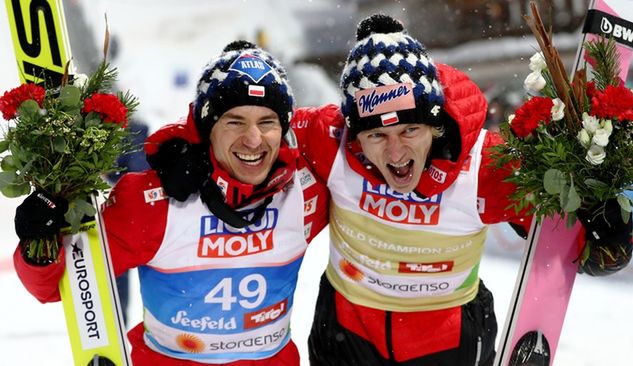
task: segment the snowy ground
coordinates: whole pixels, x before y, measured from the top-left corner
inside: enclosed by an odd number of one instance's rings
[[[143,1],[102,0],[89,2],[96,8],[95,22],[102,21],[102,15],[107,9],[111,32],[120,36],[122,51],[118,61],[123,85],[133,90],[142,100],[141,114],[154,129],[160,124],[174,119],[183,114],[192,95],[193,83],[201,66],[227,42],[237,37],[253,38],[254,30],[266,20],[279,19],[283,21],[268,21],[271,47],[281,43],[285,46],[283,58],[292,59],[294,52],[301,52],[301,42],[296,40],[301,30],[287,13],[290,7],[280,6],[281,1],[220,1],[200,3],[189,0],[181,0],[178,7],[168,6],[166,1]],[[633,307],[633,267],[629,267],[625,273],[614,278],[598,279],[579,276],[573,293],[555,364],[579,366],[630,365],[633,358],[633,320],[630,314]],[[0,262],[0,290],[4,294],[0,311],[0,366],[33,365],[67,366],[72,365],[61,304],[39,304],[23,289],[12,268],[10,259],[17,242],[12,225],[15,207],[22,200],[0,197]],[[503,227],[492,229],[480,273],[495,295],[497,316],[502,327],[512,289],[522,245]],[[302,353],[303,365],[307,365],[306,343],[320,276],[325,266],[327,254],[327,235],[321,234],[308,250],[300,276],[293,317],[294,338]],[[0,92],[17,85],[4,7],[0,7]],[[326,87],[322,80],[317,82],[315,70],[302,70],[302,80],[320,90]],[[139,321],[141,308],[135,284],[132,295],[131,324]],[[182,87],[176,88],[173,81],[179,75],[190,81]],[[285,3],[319,6],[323,1],[296,1]],[[331,92],[321,100],[336,101]]]

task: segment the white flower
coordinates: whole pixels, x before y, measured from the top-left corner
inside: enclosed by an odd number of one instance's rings
[[[581,129],[577,136],[577,138],[583,147],[588,147],[591,141],[591,138],[588,133],[585,129]]]
[[[582,122],[583,126],[588,132],[593,133],[599,128],[600,128],[599,120],[595,117],[590,115],[585,112],[582,115]]]
[[[539,72],[547,68],[546,62],[544,58],[544,56],[542,52],[537,52],[530,58],[530,62],[529,66],[530,70],[535,71],[539,71]]]
[[[604,147],[608,145],[610,135],[611,133],[605,129],[600,128],[595,131],[592,139],[592,143],[596,145]]]
[[[537,92],[543,89],[546,85],[546,81],[542,76],[540,71],[534,71],[528,75],[524,81],[524,85],[525,89],[532,91],[536,91]]]
[[[564,114],[565,104],[559,98],[555,98],[553,101],[553,106],[551,110],[552,115],[552,119],[553,121],[557,121],[561,120],[564,116]]]
[[[606,152],[604,151],[603,147],[595,145],[592,145],[589,149],[585,158],[585,159],[593,165],[597,165],[601,164],[604,160],[606,156]]]
[[[77,87],[79,88],[83,88],[83,87],[86,83],[88,80],[88,76],[84,74],[75,74],[73,78],[72,85]]]
[[[515,118],[515,114],[511,114],[508,116],[508,120],[507,123],[510,124],[511,124],[514,118]]]
[[[603,120],[601,124],[603,129],[609,132],[610,133],[612,132],[613,128],[611,120]]]

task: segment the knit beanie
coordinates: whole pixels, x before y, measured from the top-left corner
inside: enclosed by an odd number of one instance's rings
[[[352,140],[360,131],[402,123],[420,123],[439,127],[442,123],[441,117],[444,100],[442,89],[438,81],[437,71],[424,46],[418,41],[407,34],[400,22],[388,16],[380,14],[368,17],[357,26],[357,42],[350,52],[340,79],[340,87],[343,93],[342,109]]]
[[[193,105],[194,121],[201,138],[208,137],[213,126],[226,111],[237,106],[252,105],[267,107],[276,112],[281,123],[283,137],[288,130],[294,103],[292,91],[288,83],[286,72],[279,62],[267,52],[246,41],[234,41],[226,46],[221,54],[206,65],[197,86],[197,93]]]

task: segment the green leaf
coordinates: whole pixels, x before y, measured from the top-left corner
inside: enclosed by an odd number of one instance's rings
[[[37,102],[31,99],[25,101],[19,106],[17,111],[20,116],[30,116],[34,115],[39,114],[40,108]]]
[[[74,201],[78,211],[82,213],[87,216],[93,216],[96,214],[96,210],[93,205],[82,199],[78,199]]]
[[[80,213],[76,206],[71,203],[68,210],[65,214],[64,216],[66,221],[71,225],[71,231],[74,233],[78,232],[80,227],[81,221],[82,216],[83,218],[83,214]]]
[[[560,194],[560,200],[562,210],[567,213],[576,211],[580,207],[581,201],[579,196],[574,186],[572,181],[571,187],[564,187]]]
[[[547,193],[552,194],[560,194],[567,185],[566,179],[564,173],[557,169],[550,169],[545,172],[543,180],[543,185]]]
[[[596,189],[605,189],[609,188],[609,185],[603,182],[596,179],[588,178],[590,179],[586,179],[584,182],[589,188]]]
[[[9,148],[10,142],[6,140],[0,140],[0,153],[4,152]]]
[[[22,196],[30,193],[30,187],[28,183],[25,183],[21,184],[12,184],[7,186],[0,189],[0,192],[5,196],[9,198],[14,198]]]
[[[65,151],[66,145],[66,140],[61,136],[55,136],[52,143],[53,143],[53,147],[54,151],[61,153],[63,153]]]
[[[0,162],[0,167],[3,171],[8,172],[6,171],[11,171],[15,172],[17,169],[14,163],[14,160],[12,155],[6,155],[2,160],[1,164]]]
[[[627,224],[630,219],[632,210],[631,203],[630,199],[624,195],[617,195],[617,200],[620,206],[621,210],[620,209],[622,219]]]
[[[622,210],[627,211],[625,212],[631,213],[632,211],[631,203],[629,198],[624,195],[618,195],[617,197],[617,201],[619,204]]]
[[[4,172],[0,172],[0,189],[4,189],[3,188],[11,185],[15,185],[15,183],[18,177],[15,171],[2,171]]]
[[[67,85],[61,89],[60,94],[58,99],[63,106],[69,107],[73,107],[78,105],[80,101],[81,93],[80,89],[76,87],[71,85]]]

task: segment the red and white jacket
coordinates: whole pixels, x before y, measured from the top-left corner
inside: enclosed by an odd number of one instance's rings
[[[154,170],[125,174],[114,187],[103,209],[103,214],[114,270],[117,275],[138,266],[144,307],[144,322],[130,332],[133,363],[138,366],[164,364],[185,366],[204,363],[241,366],[298,364],[298,352],[290,339],[289,322],[298,272],[307,245],[327,224],[328,194],[324,183],[311,173],[304,158],[297,158],[297,170],[291,183],[275,192],[261,221],[242,229],[232,228],[212,214],[196,193],[183,203],[163,195],[160,180]],[[44,267],[35,267],[25,263],[18,250],[14,256],[16,270],[25,287],[41,302],[60,301],[58,284],[64,270],[63,261]],[[183,137],[196,143],[190,116],[185,123],[168,125],[149,138],[149,154],[160,143],[174,137]],[[240,184],[228,176],[224,174],[225,184]],[[257,202],[239,210],[256,207]]]
[[[415,193],[403,194],[391,190],[375,168],[361,163],[355,154],[359,151],[358,141],[347,141],[344,119],[338,107],[333,105],[296,110],[292,125],[298,139],[300,151],[320,178],[327,182],[330,193],[330,258],[326,274],[329,281],[337,292],[336,300],[337,318],[342,325],[372,343],[387,359],[389,352],[385,347],[385,310],[399,315],[399,321],[393,321],[388,333],[402,337],[415,335],[394,344],[395,359],[409,359],[455,347],[459,344],[462,305],[475,298],[478,288],[478,271],[487,225],[502,222],[513,222],[528,229],[530,220],[510,209],[508,198],[514,186],[503,181],[512,171],[511,167],[493,168],[491,147],[503,142],[499,135],[482,130],[488,105],[479,88],[463,73],[445,65],[437,65],[446,100],[444,109],[457,125],[461,145],[459,156],[452,160],[433,158],[421,178]],[[435,324],[430,335],[419,324]]]

